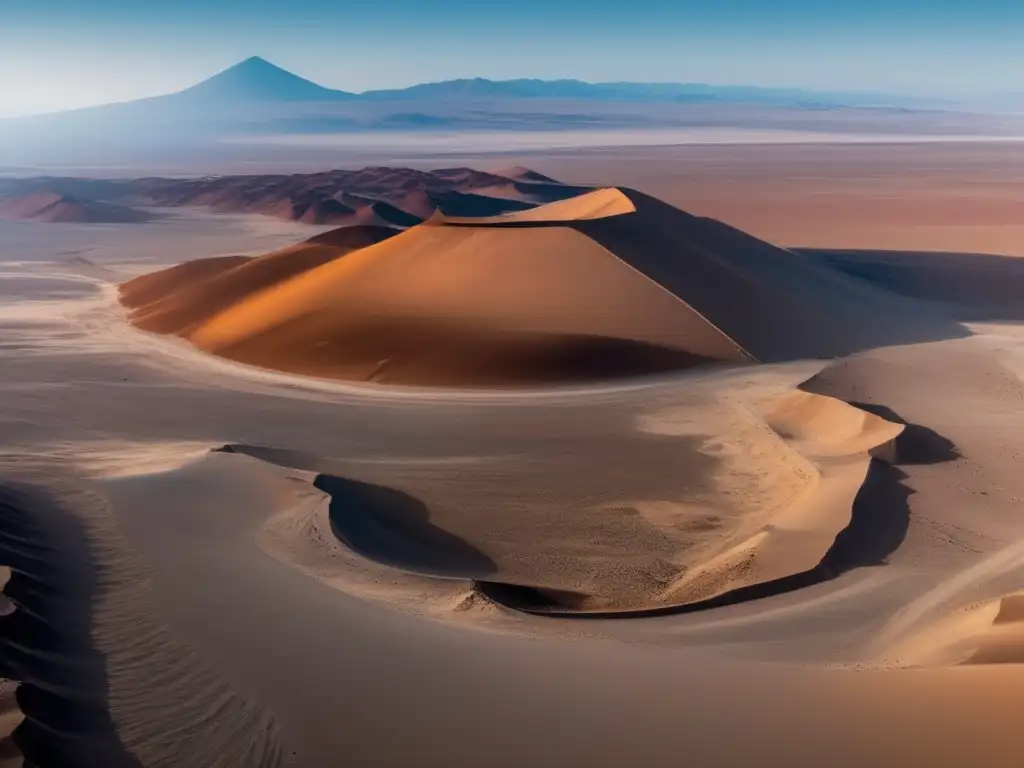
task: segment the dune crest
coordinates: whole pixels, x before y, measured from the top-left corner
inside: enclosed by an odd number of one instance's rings
[[[126,206],[93,200],[82,200],[69,194],[63,194],[48,190],[28,194],[5,197],[0,194],[0,220],[28,220],[52,223],[143,223],[151,220],[153,216],[149,213]]]
[[[430,219],[430,223],[436,225],[469,224],[474,225],[561,222],[577,221],[623,215],[636,212],[635,204],[620,190],[615,188],[604,188],[563,200],[554,201],[537,207],[493,216],[477,217],[446,216],[442,213],[436,214]]]

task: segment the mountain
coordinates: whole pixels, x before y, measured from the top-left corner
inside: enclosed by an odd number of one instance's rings
[[[572,79],[541,80],[537,79],[492,80],[484,78],[466,78],[419,84],[397,89],[372,90],[356,93],[328,88],[294,74],[258,56],[253,56],[183,91],[133,101],[75,110],[41,117],[55,117],[61,114],[79,114],[137,105],[149,108],[205,106],[222,113],[226,107],[272,103],[415,102],[540,99],[674,103],[685,102],[739,103],[784,106],[909,106],[915,101],[906,97],[869,93],[821,92],[799,89],[744,86],[721,86],[697,83],[589,82]],[[398,112],[385,116],[393,121],[414,127],[417,122],[431,123],[429,116]]]
[[[985,135],[993,129],[977,116],[922,112],[926,104],[902,97],[857,93],[828,93],[789,89],[671,83],[587,82],[569,79],[556,80],[471,78],[420,84],[406,88],[355,93],[332,89],[294,74],[259,57],[252,57],[180,92],[54,114],[0,120],[0,165],[33,165],[39,167],[87,164],[143,165],[159,159],[195,157],[200,151],[259,158],[259,144],[277,142],[281,137],[362,134],[424,134],[442,131],[493,135],[497,132],[606,131],[624,132],[698,127],[747,128],[768,127],[775,130],[843,132],[855,125],[857,132]],[[1015,130],[1000,125],[999,136]]]
[[[326,88],[287,71],[258,56],[252,57],[221,72],[208,79],[177,93],[163,98],[215,102],[304,102],[337,101],[358,98],[354,94]]]
[[[721,102],[811,107],[868,106],[887,106],[908,105],[909,99],[897,96],[871,93],[821,92],[798,89],[739,86],[721,86],[698,83],[665,83],[619,82],[590,83],[573,79],[544,80],[534,79],[491,80],[483,78],[471,78],[420,84],[400,89],[366,91],[358,96],[362,99],[378,101],[413,101],[439,99],[574,99],[651,102]]]

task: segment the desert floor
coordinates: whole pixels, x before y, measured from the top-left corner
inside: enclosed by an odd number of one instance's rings
[[[313,234],[313,228],[248,217],[189,213],[134,227],[0,222],[0,560],[11,568],[0,624],[0,676],[24,681],[15,697],[0,683],[0,729],[26,717],[14,741],[36,766],[178,766],[735,766],[1017,766],[1024,751],[1018,708],[1024,700],[1024,634],[1016,592],[1024,588],[1024,408],[1024,338],[1007,303],[986,312],[984,285],[962,296],[954,290],[979,254],[1024,256],[1024,146],[988,145],[744,146],[549,153],[509,158],[568,181],[633,186],[692,212],[714,216],[780,245],[852,250],[945,251],[943,279],[911,281],[924,299],[937,281],[946,309],[976,334],[864,352],[848,360],[723,367],[611,384],[497,393],[350,385],[271,373],[205,355],[179,340],[143,334],[126,324],[113,286],[128,277],[192,257],[267,252]],[[532,520],[526,541],[580,558],[616,559],[645,546],[647,531],[695,510],[762,510],[782,544],[766,549],[780,580],[724,605],[671,606],[629,618],[539,615],[498,607],[473,583],[533,562],[503,551],[522,532],[508,520]],[[342,547],[331,533],[331,506],[365,484],[405,500],[412,510],[400,529],[358,530],[363,552]],[[622,509],[647,526],[579,528],[574,519]],[[904,428],[875,441],[861,416],[851,427],[847,402]],[[989,262],[991,285],[1024,284],[1012,258]],[[440,548],[421,545],[430,519],[460,534]],[[422,158],[429,165],[484,164],[481,158]],[[802,409],[804,395],[837,399],[824,410]],[[475,536],[488,543],[492,558],[465,543]],[[865,264],[888,264],[886,254],[862,253]],[[643,583],[622,599],[655,591]]]

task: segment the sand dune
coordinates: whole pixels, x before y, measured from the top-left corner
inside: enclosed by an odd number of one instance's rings
[[[351,250],[372,245],[390,238],[398,234],[400,230],[392,227],[368,224],[343,226],[311,237],[306,242],[313,244],[324,245]]]
[[[439,211],[445,215],[475,217],[482,217],[498,215],[510,211],[521,211],[531,208],[533,204],[522,201],[456,191],[430,192],[423,190],[416,190],[395,201],[397,207],[422,219],[427,219]]]
[[[510,166],[494,171],[495,175],[520,181],[527,182],[551,183],[558,184],[556,180],[550,177],[522,166]]]
[[[186,263],[155,274],[132,279],[121,286],[122,303],[129,308],[132,322],[142,329],[160,333],[171,333],[190,337],[202,323],[244,299],[295,276],[339,258],[359,247],[358,243],[364,238],[375,239],[364,232],[352,238],[332,237],[335,242],[354,239],[356,245],[350,247],[310,242],[259,257],[227,257]],[[202,265],[202,268],[190,269],[192,265]]]
[[[81,200],[70,195],[47,191],[20,196],[0,198],[0,219],[31,220],[53,223],[139,223],[151,220],[152,216],[148,213],[125,206],[90,200]]]
[[[417,495],[340,476],[333,462],[291,451],[232,444],[224,449],[295,469],[317,472],[313,485],[330,498],[326,522],[343,545],[371,563],[411,575],[465,580],[489,600],[528,613],[635,617],[700,604],[732,593],[742,600],[744,591],[806,574],[814,578],[841,531],[850,525],[854,502],[869,465],[868,451],[894,439],[904,428],[830,398],[794,392],[759,414],[727,402],[709,402],[696,424],[689,409],[681,425],[670,411],[649,420],[642,429],[658,435],[717,434],[700,449],[706,461],[678,469],[678,480],[699,491],[676,501],[635,501],[584,505],[559,513],[544,506],[522,508],[514,517],[485,513],[473,506],[433,505]],[[802,437],[785,439],[767,424],[783,422]],[[309,546],[296,527],[287,547],[293,552]],[[358,582],[348,586],[362,593]]]
[[[456,218],[436,214],[426,223],[340,260],[309,254],[303,270],[293,254],[287,258],[294,269],[270,291],[225,291],[219,307],[216,283],[197,297],[186,273],[167,272],[161,283],[169,294],[156,304],[136,295],[132,282],[122,287],[123,301],[134,309],[132,320],[145,329],[183,334],[202,349],[243,362],[313,375],[410,384],[486,385],[586,379],[665,371],[711,361],[766,361],[842,355],[871,346],[965,334],[965,330],[917,305],[826,268],[808,257],[781,250],[714,221],[697,218],[631,190],[604,189],[547,205],[494,217]]]
[[[331,171],[314,174],[231,176],[182,181],[171,179],[143,179],[122,184],[120,195],[134,196],[159,205],[203,205],[222,212],[254,212],[307,223],[379,223],[397,226],[413,226],[439,208],[455,215],[492,215],[578,194],[585,189],[566,186],[546,177],[530,178],[532,172],[509,177],[463,168],[440,169],[428,172],[405,168],[369,167],[354,171]],[[505,190],[505,194],[492,194],[498,190]]]
[[[220,213],[253,213],[310,224],[413,226],[440,209],[451,215],[486,216],[521,209],[586,192],[588,188],[568,186],[525,169],[515,169],[509,177],[462,167],[424,171],[406,168],[368,167],[354,171],[340,170],[306,174],[265,174],[220,176],[186,179],[152,177],[123,181],[53,177],[4,180],[0,188],[0,219],[35,219],[44,221],[121,223],[148,220],[152,216],[129,206],[142,205],[170,207],[203,206]]]
[[[636,211],[634,204],[621,190],[612,188],[593,191],[561,201],[552,202],[542,206],[496,216],[462,217],[445,215],[435,216],[432,223],[439,225],[469,224],[478,225],[494,224],[509,225],[518,224],[570,222],[628,214]]]
[[[630,364],[659,371],[708,359],[744,360],[744,353],[706,321],[690,313],[679,299],[638,276],[578,233],[565,229],[498,230],[432,226],[414,229],[322,269],[308,272],[247,306],[239,305],[217,316],[190,337],[198,347],[247,362],[324,375],[415,383],[470,383],[480,376],[486,382],[589,377],[594,364],[603,361],[608,373],[614,373],[617,359],[628,374]]]
[[[929,626],[904,641],[888,653],[904,664],[915,666],[1005,664],[1024,664],[1024,593],[1015,593],[1004,597],[969,605],[942,617]]]
[[[1016,321],[1024,318],[1020,297],[1024,291],[1024,259],[1017,256],[1002,256],[979,253],[962,253],[907,251],[838,250],[803,249],[805,253],[847,274],[904,295],[941,305],[954,316],[963,321]]]

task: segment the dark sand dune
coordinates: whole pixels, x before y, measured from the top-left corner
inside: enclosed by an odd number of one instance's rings
[[[428,192],[424,190],[417,190],[395,201],[395,205],[405,211],[425,220],[438,211],[446,215],[475,217],[492,216],[512,211],[518,211],[532,208],[534,204],[518,200],[455,191],[435,192]]]
[[[571,200],[527,212],[490,219],[488,225],[509,227],[546,225],[571,227],[626,261],[630,266],[677,295],[756,358],[764,362],[811,357],[837,357],[869,348],[968,335],[966,330],[935,312],[903,302],[888,291],[867,286],[820,264],[808,256],[772,246],[713,219],[695,217],[632,189],[622,191],[636,209],[634,214],[570,216],[578,202]],[[543,211],[558,209],[558,220],[543,222]]]
[[[53,223],[138,223],[149,221],[153,218],[151,214],[125,206],[92,200],[82,200],[68,194],[60,194],[56,192],[46,191],[19,197],[0,198],[0,219],[21,220],[32,220]]]
[[[590,188],[565,185],[522,168],[509,177],[463,168],[438,169],[430,172],[406,168],[369,167],[354,171],[340,170],[306,174],[233,175],[186,179],[152,177],[125,181],[94,181],[61,177],[6,180],[0,187],[0,218],[33,218],[50,221],[92,221],[127,222],[148,220],[149,215],[128,206],[141,205],[172,207],[201,206],[222,213],[252,213],[311,224],[375,224],[404,227],[413,226],[439,209],[451,215],[492,215],[582,194]]]
[[[961,321],[1024,321],[1024,258],[986,254],[901,251],[842,250],[801,249],[806,254],[845,273],[892,291],[918,299],[945,304],[947,309]]]
[[[293,272],[272,291],[226,292],[219,308],[216,290],[205,290],[193,308],[188,278],[168,273],[165,282],[175,314],[189,323],[153,321],[166,313],[166,307],[144,307],[129,283],[122,287],[126,303],[136,308],[132,319],[144,329],[184,334],[201,349],[247,363],[312,375],[395,383],[476,386],[582,380],[660,372],[712,361],[743,362],[841,356],[872,347],[967,335],[967,330],[926,307],[847,276],[806,256],[779,249],[720,223],[693,216],[637,192],[605,189],[535,208],[486,217],[433,216],[429,222],[345,258]]]
[[[335,198],[351,208],[357,210],[372,206],[377,200],[376,198],[364,195],[356,194],[349,192],[344,191],[336,193]]]
[[[295,215],[299,211],[293,210],[290,220],[295,220],[310,224],[330,224],[344,221],[356,212],[333,197],[311,201],[300,215]]]
[[[543,183],[558,184],[559,182],[550,177],[522,166],[511,166],[494,172],[495,175],[524,182],[536,182]]]
[[[377,201],[358,211],[355,220],[359,223],[401,227],[412,227],[422,222],[422,218],[406,211],[397,206],[384,201]]]

